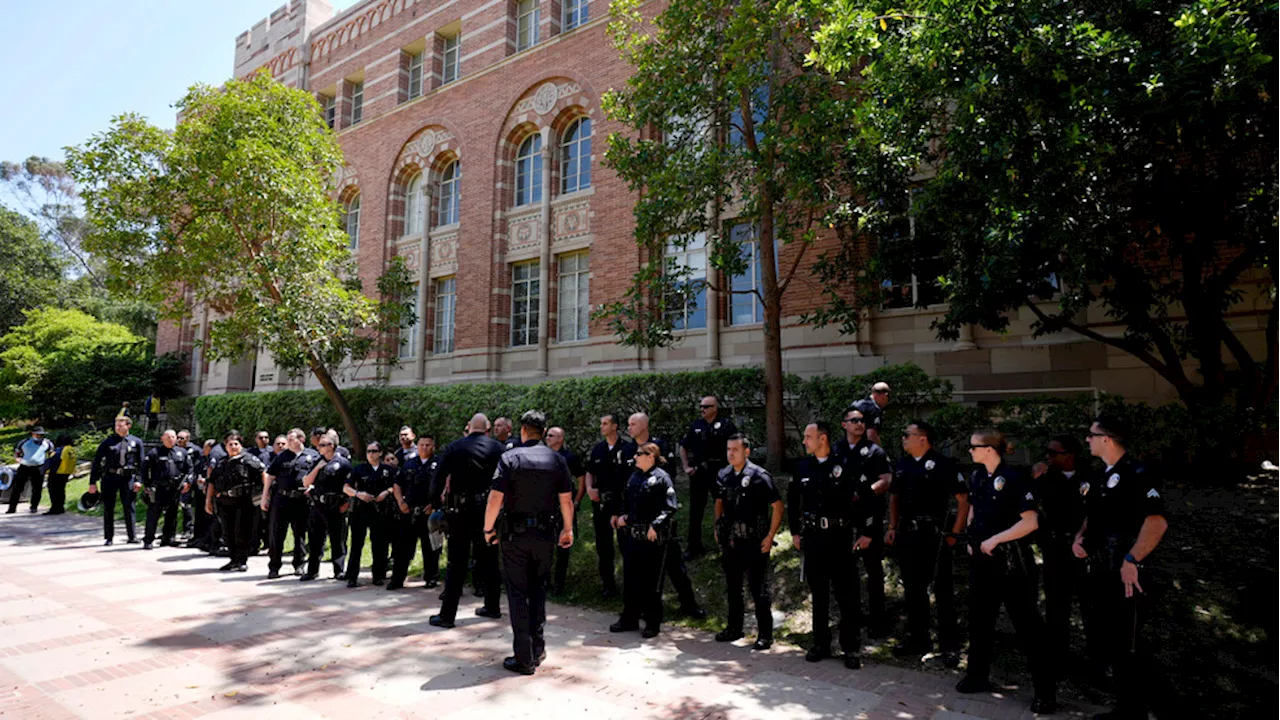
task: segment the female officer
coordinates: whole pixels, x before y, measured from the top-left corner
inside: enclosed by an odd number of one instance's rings
[[[1043,654],[1042,623],[1036,607],[1037,578],[1028,536],[1038,528],[1037,504],[1028,474],[1004,464],[1003,458],[1008,448],[1004,435],[996,430],[981,430],[972,434],[969,450],[972,460],[979,465],[972,473],[969,491],[970,610],[969,615],[970,644],[967,672],[957,686],[958,692],[971,693],[990,690],[989,674],[994,648],[995,624],[1002,604],[1006,607],[1031,668],[1035,693],[1031,708],[1034,713],[1052,713],[1056,707],[1056,688]]]
[[[665,460],[654,442],[640,444],[635,453],[635,470],[628,481],[624,493],[623,514],[612,519],[612,525],[622,530],[625,539],[624,556],[624,608],[620,619],[610,627],[611,632],[624,632],[638,629],[640,619],[646,622],[641,637],[652,638],[659,634],[663,610],[660,583],[663,571],[662,562],[674,514],[678,507],[674,485],[670,475],[659,467]]]
[[[357,466],[343,488],[343,492],[353,499],[349,513],[350,541],[348,549],[349,557],[346,574],[348,587],[357,587],[361,560],[366,534],[370,537],[372,544],[372,576],[374,585],[384,585],[388,564],[389,532],[385,515],[379,511],[379,507],[391,494],[391,488],[397,472],[395,468],[384,463],[381,445],[375,441],[369,443],[366,448],[368,462]]]

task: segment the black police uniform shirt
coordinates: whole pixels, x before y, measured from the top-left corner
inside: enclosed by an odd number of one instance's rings
[[[731,420],[720,417],[709,423],[704,418],[699,418],[693,422],[681,442],[681,446],[685,449],[690,465],[695,468],[699,465],[706,464],[719,468],[728,464],[727,455],[727,439],[737,433],[737,428]]]
[[[91,470],[91,484],[97,484],[108,478],[126,477],[130,479],[136,478],[141,469],[143,457],[143,443],[139,438],[130,434],[122,437],[113,433],[103,440],[97,448]],[[131,471],[122,476],[117,472],[123,469]]]
[[[302,481],[310,471],[321,458],[318,452],[310,449],[305,449],[300,453],[296,453],[290,449],[286,449],[275,457],[267,470],[267,474],[274,476],[273,490],[284,493],[298,490],[302,488]]]
[[[556,451],[562,458],[564,458],[569,469],[570,475],[575,479],[581,477],[585,474],[585,468],[580,458],[574,453],[563,446],[560,450]]]
[[[522,446],[521,439],[517,436],[513,435],[508,437],[508,439],[504,441],[498,441],[502,444],[504,451],[509,451],[518,447]]]
[[[882,527],[885,503],[883,496],[877,495],[872,487],[884,474],[892,475],[892,469],[887,454],[881,446],[871,441],[864,435],[856,444],[850,445],[846,439],[840,440],[833,449],[833,453],[841,457],[847,468],[857,480],[857,497],[862,501],[868,503],[868,508],[875,512],[876,526]]]
[[[1001,462],[993,472],[988,472],[985,466],[980,465],[973,471],[970,482],[969,500],[972,511],[972,521],[969,525],[970,544],[976,548],[983,541],[1008,529],[1020,521],[1022,513],[1036,510],[1038,505],[1029,475],[1022,470]]]
[[[624,497],[624,513],[628,527],[641,527],[650,526],[659,531],[663,530],[671,521],[679,507],[674,484],[669,474],[660,468],[655,467],[648,471],[635,470],[628,479]]]
[[[322,457],[319,461],[322,465],[313,482],[312,496],[325,495],[336,495],[343,494],[343,488],[351,479],[353,471],[352,465],[348,459],[335,453],[332,459],[326,460]]]
[[[940,528],[948,516],[950,498],[957,495],[969,495],[969,485],[952,460],[932,448],[919,458],[906,455],[897,462],[890,492],[897,498],[899,521],[920,518],[932,518]]]
[[[396,448],[394,454],[397,459],[399,467],[403,467],[404,463],[410,458],[417,455],[416,446],[411,446],[408,448],[401,446]]]
[[[394,484],[400,487],[402,496],[406,504],[412,508],[423,507],[436,504],[432,491],[432,487],[439,464],[439,459],[434,455],[424,461],[419,455],[414,455],[401,467]]]
[[[621,447],[621,460],[625,467],[624,472],[629,476],[636,468],[634,458],[640,444],[633,440],[627,440]],[[665,440],[657,436],[650,436],[645,442],[654,444],[659,448],[659,452],[663,461],[656,466],[664,471],[668,468],[671,457],[668,451],[668,445]]]
[[[444,454],[434,475],[432,497],[439,497],[443,494],[444,484],[448,478],[451,497],[473,499],[487,492],[498,463],[505,450],[501,443],[481,432],[475,432],[450,444]]]
[[[623,459],[622,452],[626,441],[619,437],[616,443],[610,447],[607,440],[602,439],[593,446],[587,459],[586,468],[593,476],[593,486],[597,491],[616,494],[623,491],[629,472]]]
[[[858,535],[868,535],[875,526],[875,519],[870,502],[862,501],[858,494],[858,480],[842,458],[834,453],[823,459],[808,455],[798,461],[788,491],[789,522],[793,535],[802,535],[807,531],[805,517],[810,516],[817,519],[825,518],[856,530]]]
[[[1160,492],[1161,480],[1144,464],[1127,452],[1115,465],[1108,468],[1097,478],[1081,488],[1085,500],[1087,520],[1084,542],[1086,549],[1091,551],[1104,548],[1109,538],[1118,540],[1119,552],[1127,553],[1136,540],[1147,516],[1165,516],[1165,506]]]
[[[497,466],[490,489],[504,493],[503,506],[508,514],[517,517],[526,516],[549,515],[559,510],[559,493],[572,493],[574,488],[567,464],[562,456],[539,442],[531,446],[518,447],[503,454]]]
[[[213,468],[210,478],[217,493],[223,493],[241,487],[253,488],[261,485],[263,472],[265,468],[259,458],[251,452],[246,451],[234,457],[227,456],[223,459]]]
[[[391,489],[397,474],[395,469],[388,465],[382,464],[375,466],[367,462],[354,467],[348,482],[355,491],[364,492],[376,497],[384,491]],[[358,501],[357,507],[373,507],[372,503],[368,501]]]
[[[866,422],[865,425],[868,430],[874,430],[879,434],[882,428],[883,414],[883,409],[875,402],[873,395],[851,403],[845,410],[846,414],[853,410],[857,410],[861,412]]]
[[[170,489],[177,488],[192,471],[191,461],[185,450],[176,446],[171,449],[161,445],[148,452],[142,466],[142,481],[144,486],[150,488],[160,487]]]
[[[740,472],[735,470],[732,465],[722,468],[719,472],[712,492],[715,499],[723,502],[723,517],[730,523],[742,523],[753,524],[762,522],[766,518],[771,518],[771,504],[781,500],[781,496],[771,475],[763,468],[748,461]]]
[[[1049,467],[1047,472],[1033,482],[1035,493],[1040,502],[1040,532],[1072,536],[1080,530],[1084,517],[1085,492],[1095,482],[1086,470],[1075,470],[1069,478],[1065,472],[1055,467]]]

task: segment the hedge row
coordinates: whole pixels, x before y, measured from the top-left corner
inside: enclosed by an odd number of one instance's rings
[[[623,419],[635,411],[649,412],[654,434],[677,441],[697,415],[698,400],[709,393],[720,397],[722,408],[749,437],[764,440],[763,373],[758,369],[720,369],[694,372],[634,374],[549,381],[533,385],[477,384],[350,388],[344,392],[367,441],[394,442],[401,424],[434,434],[441,443],[460,435],[467,420],[476,411],[516,418],[528,408],[546,412],[549,423],[564,427],[571,448],[583,452],[598,439],[599,416],[612,411]],[[892,402],[886,412],[883,441],[891,453],[898,454],[896,431],[912,418],[927,418],[939,429],[944,453],[964,445],[972,429],[993,424],[1024,448],[1014,459],[1023,462],[1039,459],[1039,450],[1051,436],[1065,432],[1081,438],[1095,415],[1095,403],[1103,410],[1129,417],[1136,430],[1131,447],[1143,456],[1178,467],[1194,461],[1240,454],[1222,431],[1243,421],[1229,411],[1189,410],[1178,403],[1156,407],[1110,395],[1066,399],[1020,398],[979,406],[952,402],[952,383],[930,376],[916,365],[887,365],[867,375],[844,377],[787,378],[785,415],[792,459],[801,453],[799,438],[804,425],[816,418],[837,423],[844,408],[852,401],[866,396],[873,382],[887,381],[893,389]],[[247,433],[262,428],[277,434],[291,427],[343,427],[325,394],[319,390],[232,394],[169,401],[169,426],[196,426],[200,434],[211,437],[233,427]],[[1272,438],[1262,455],[1274,456],[1275,415],[1269,420],[1249,420],[1253,435]]]

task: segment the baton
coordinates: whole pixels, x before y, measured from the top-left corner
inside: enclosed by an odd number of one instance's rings
[[[660,602],[662,597],[665,578],[665,568],[668,548],[666,540],[660,543],[662,557],[661,558],[656,591]]]

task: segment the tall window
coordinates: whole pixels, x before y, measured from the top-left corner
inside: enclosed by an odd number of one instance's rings
[[[731,241],[740,247],[742,259],[746,262],[746,269],[744,273],[733,276],[730,281],[730,324],[737,325],[763,322],[763,301],[756,293],[762,292],[762,265],[760,259],[760,245],[754,224],[742,223],[732,226],[730,233]]]
[[[540,287],[539,283],[540,261],[513,264],[512,301],[512,330],[511,343],[512,347],[536,344],[538,340],[539,306]]]
[[[419,52],[408,55],[408,67],[409,77],[407,98],[411,99],[419,97],[423,91],[424,63],[424,52]]]
[[[558,280],[557,313],[557,333],[559,341],[585,340],[588,336],[590,310],[589,299],[589,256],[587,252],[559,255]]]
[[[336,112],[336,98],[325,94],[322,98],[322,110],[325,123],[331,129],[335,128]]]
[[[589,188],[591,181],[591,137],[592,127],[590,118],[583,117],[575,120],[564,134],[561,149],[561,163],[562,193],[566,194]]]
[[[441,84],[448,84],[458,79],[460,63],[460,32],[443,38],[443,60]]]
[[[535,133],[531,135],[522,142],[517,153],[516,172],[516,192],[515,205],[519,206],[542,201],[542,139],[540,134]]]
[[[891,224],[888,236],[882,241],[894,245],[905,245],[903,252],[884,253],[885,257],[890,258],[889,277],[882,282],[883,308],[907,308],[942,303],[946,299],[939,278],[945,273],[940,256],[928,254],[927,243],[921,242],[917,236],[914,212],[914,198],[919,189],[914,187],[907,195],[905,203],[899,209],[901,214]]]
[[[352,84],[351,95],[351,125],[361,122],[364,90],[364,82],[358,82]]]
[[[540,6],[537,0],[519,0],[517,7],[517,51],[523,51],[538,43],[539,39]]]
[[[412,299],[407,303],[411,311],[415,313],[414,322],[401,328],[400,343],[397,356],[401,359],[415,358],[421,343],[420,332],[423,322],[420,309],[416,307],[417,289],[417,283],[413,284]]]
[[[441,226],[454,224],[459,222],[460,203],[460,161],[454,160],[446,166],[441,175],[439,198],[437,216],[437,225]]]
[[[410,180],[406,187],[404,209],[404,236],[421,234],[423,227],[422,213],[423,207],[422,180],[422,174],[420,173]]]
[[[349,248],[353,251],[357,250],[359,246],[360,199],[358,194],[350,199],[344,207],[343,218],[343,227],[349,239]]]
[[[672,273],[678,286],[688,291],[683,300],[676,298],[674,302],[668,305],[674,328],[680,330],[706,327],[706,274],[707,270],[705,233],[699,232],[690,239],[683,249],[673,242],[668,244],[665,260],[667,272]]]
[[[455,347],[456,275],[435,280],[435,308],[433,353],[438,354],[452,353]]]
[[[589,0],[563,0],[564,16],[562,25],[565,31],[575,28],[587,22],[588,16]]]

